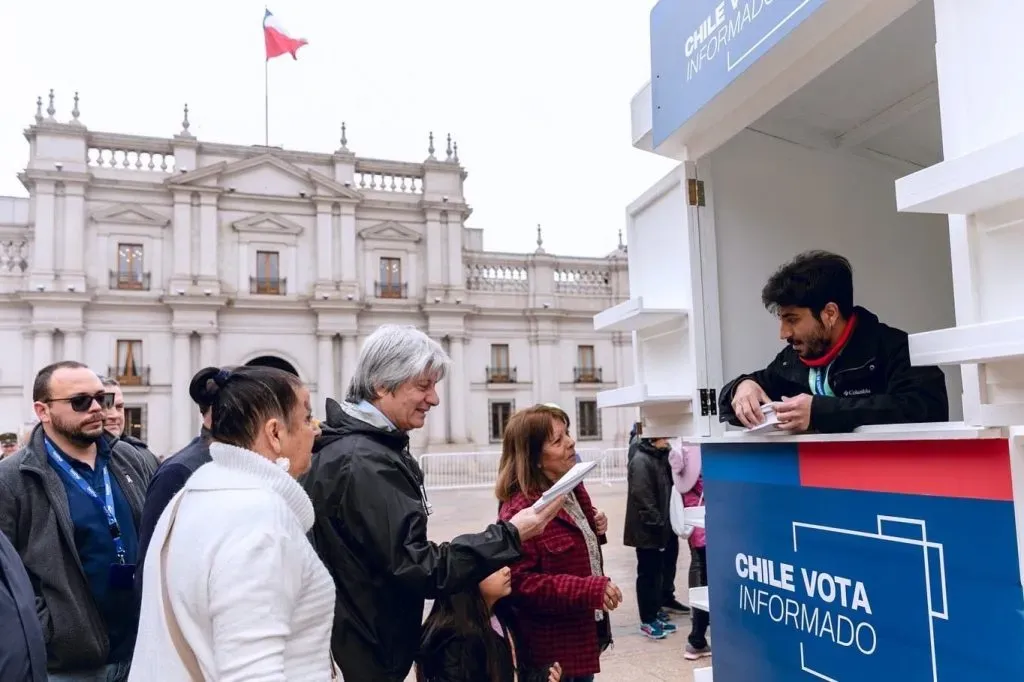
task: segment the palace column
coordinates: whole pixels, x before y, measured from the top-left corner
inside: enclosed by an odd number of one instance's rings
[[[314,412],[324,408],[327,398],[335,398],[335,391],[334,346],[333,342],[334,334],[329,332],[319,332],[317,336],[317,401],[314,407]]]
[[[455,443],[465,443],[467,439],[465,398],[467,391],[467,386],[465,382],[464,357],[464,348],[465,340],[460,336],[451,336],[450,343],[451,370],[448,379],[448,392],[451,415],[451,440]]]
[[[185,331],[174,331],[173,336],[172,370],[173,370],[171,419],[173,424],[171,450],[176,451],[185,445],[193,437],[192,426],[194,416],[197,410],[189,395],[189,384],[193,374],[191,365],[190,333]]]

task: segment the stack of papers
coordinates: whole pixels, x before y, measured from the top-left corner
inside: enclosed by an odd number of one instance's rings
[[[766,404],[761,406],[761,410],[766,420],[759,425],[746,429],[746,433],[758,433],[768,431],[775,431],[779,429],[778,425],[779,421],[772,404]]]
[[[532,506],[534,510],[538,511],[544,508],[548,504],[560,496],[566,494],[576,487],[591,470],[597,466],[600,460],[594,460],[589,462],[581,463],[577,463],[537,500]]]

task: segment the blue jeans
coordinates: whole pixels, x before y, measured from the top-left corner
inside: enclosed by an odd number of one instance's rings
[[[107,665],[93,671],[70,673],[49,673],[48,678],[49,682],[123,682],[127,680],[130,668],[130,661],[126,661]]]

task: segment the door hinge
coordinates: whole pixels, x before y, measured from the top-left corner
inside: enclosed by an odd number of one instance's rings
[[[717,415],[717,402],[716,389],[712,388],[699,388],[700,412],[700,416],[713,416]]]
[[[687,179],[688,193],[688,205],[701,207],[705,206],[705,198],[704,181],[693,179]]]

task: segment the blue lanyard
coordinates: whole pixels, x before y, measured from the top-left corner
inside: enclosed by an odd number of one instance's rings
[[[56,451],[49,439],[44,439],[45,446],[50,460],[74,481],[78,487],[100,506],[106,515],[109,530],[112,537],[119,565],[126,565],[126,553],[121,535],[120,528],[116,517],[111,485],[108,468],[98,462],[97,464],[102,467],[104,489],[104,500],[99,496],[89,483],[82,478]]]
[[[814,384],[812,387],[814,395],[825,396],[832,394],[827,382],[832,363],[829,363],[826,367],[820,368],[814,368],[811,373]]]

